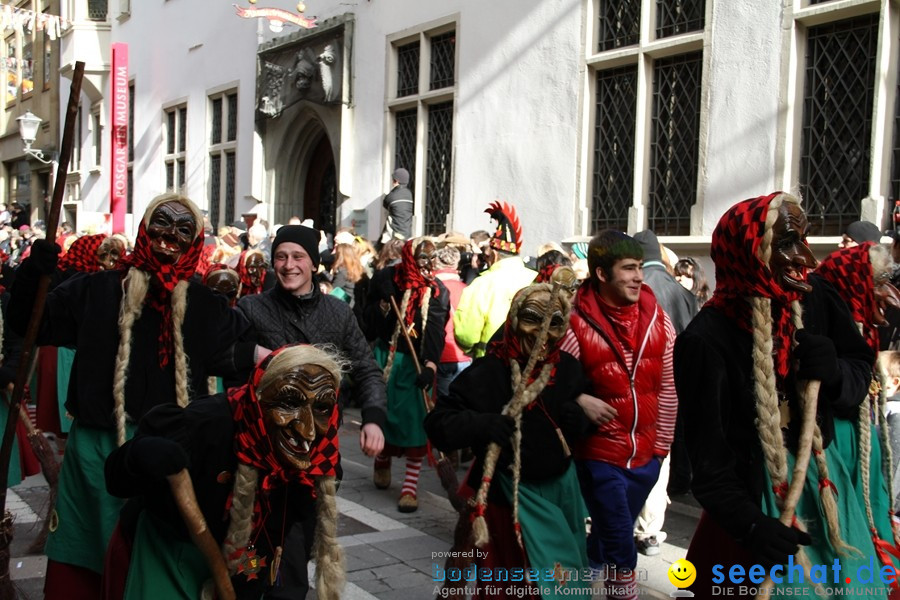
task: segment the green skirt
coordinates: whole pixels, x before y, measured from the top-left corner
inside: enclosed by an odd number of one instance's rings
[[[212,577],[202,553],[192,542],[178,540],[172,531],[172,526],[155,518],[144,511],[138,519],[131,558],[125,588],[124,600],[195,600],[200,597],[204,582]]]
[[[811,458],[803,491],[797,505],[796,516],[806,527],[813,544],[803,547],[814,569],[810,577],[819,580],[823,588],[836,590],[833,594],[854,597],[865,595],[866,591],[878,587],[889,587],[880,583],[879,574],[881,566],[875,552],[864,514],[850,474],[835,443],[831,443],[824,451],[829,472],[828,476],[838,491],[836,498],[839,525],[844,542],[857,549],[859,554],[839,555],[829,542],[824,514],[819,499],[819,473],[815,460]],[[779,589],[793,588],[793,595],[803,594],[799,589],[806,589],[809,596],[815,598],[815,586],[805,574],[801,584],[796,573],[789,583],[787,575],[789,571],[785,569],[782,583],[773,585]],[[762,500],[762,509],[765,514],[775,517],[779,516],[770,479],[767,474],[765,489]],[[788,474],[793,469],[794,457],[788,452]],[[839,575],[834,573],[833,565],[836,558],[840,563]],[[872,583],[871,576],[879,583]]]
[[[519,519],[529,567],[542,570],[541,597],[545,600],[576,597],[589,597],[591,582],[583,578],[583,573],[590,568],[586,548],[585,520],[588,515],[574,467],[571,463],[568,470],[558,478],[541,482],[520,482],[518,491]],[[512,477],[506,472],[495,473],[494,481],[499,484],[511,506],[513,492]],[[571,574],[569,581],[549,581],[545,574],[549,572],[559,572],[559,568]]]
[[[57,393],[60,428],[63,433],[67,433],[70,431],[73,419],[67,412],[64,405],[67,397],[72,367],[74,360],[76,350],[64,347],[57,347],[57,370],[56,374],[57,384]]]
[[[117,521],[124,500],[111,496],[106,492],[104,466],[107,456],[117,447],[115,430],[105,430],[79,427],[76,421],[70,430],[59,480],[58,495],[55,508],[56,522],[48,537],[45,553],[52,560],[89,569],[102,574],[106,547]],[[134,434],[132,428],[127,432],[129,437]]]
[[[421,447],[426,445],[427,439],[423,423],[426,415],[422,391],[415,385],[416,373],[414,364],[410,356],[396,351],[389,379],[387,383],[387,421],[384,432],[386,442],[395,446],[403,448]],[[388,345],[380,339],[374,349],[375,360],[383,370],[388,360]]]

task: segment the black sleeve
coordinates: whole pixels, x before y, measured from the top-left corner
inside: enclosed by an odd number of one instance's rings
[[[147,436],[165,437],[187,447],[187,438],[184,409],[173,403],[159,405],[150,410],[140,421],[137,432],[133,438],[112,452],[107,458],[105,465],[105,475],[107,490],[113,496],[125,498],[148,494],[159,490],[161,482],[150,478],[146,474],[135,469],[130,454],[135,440]]]
[[[497,376],[497,371],[492,369],[491,357],[482,357],[474,361],[472,365],[460,373],[451,384],[448,396],[440,396],[432,411],[426,416],[424,423],[426,433],[433,444],[440,450],[445,452],[470,447],[476,448],[476,454],[481,454],[485,445],[484,440],[488,437],[481,431],[482,425],[479,416],[484,413],[500,413],[503,406],[511,396],[511,389],[504,394],[499,394],[492,388],[509,380],[508,372],[504,376]]]
[[[746,484],[742,479],[743,469],[761,467],[739,463],[729,438],[729,421],[734,412],[729,403],[738,401],[731,396],[744,382],[730,381],[724,357],[714,348],[689,329],[677,337],[674,349],[674,372],[677,393],[683,413],[687,446],[693,471],[692,490],[695,497],[715,521],[737,540],[745,537],[751,526],[763,513],[748,493]],[[746,427],[755,428],[751,421]]]
[[[445,342],[445,329],[450,307],[449,292],[440,281],[434,281],[439,291],[437,298],[432,295],[429,302],[427,323],[424,334],[424,342],[420,359],[422,366],[429,360],[438,365]]]
[[[351,374],[354,384],[354,395],[358,395],[361,405],[361,415],[363,423],[374,423],[384,428],[386,421],[387,397],[381,369],[377,366],[372,352],[350,309],[346,307],[347,314],[342,344],[342,349],[348,356],[351,362]]]
[[[857,408],[867,396],[872,376],[872,369],[874,362],[874,353],[863,337],[854,321],[849,309],[833,287],[820,277],[812,276],[809,281],[815,287],[805,304],[804,325],[810,332],[828,336],[833,342],[836,348],[841,377],[839,382],[820,390],[820,402],[825,399],[832,408],[836,416],[843,418],[855,418]]]
[[[578,396],[588,383],[587,378],[579,361],[567,354],[561,352],[560,368],[560,379],[565,380],[556,384],[564,386],[567,391],[559,401],[559,420],[558,424],[567,441],[571,445],[578,442],[587,437],[594,427],[588,419],[584,411],[577,401]]]

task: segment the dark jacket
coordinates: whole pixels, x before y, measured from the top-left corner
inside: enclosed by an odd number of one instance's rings
[[[435,279],[432,289],[437,291],[437,296],[430,297],[424,333],[422,329],[422,319],[421,310],[417,309],[413,323],[414,327],[411,336],[420,363],[423,367],[426,360],[439,364],[445,341],[445,326],[450,313],[450,299],[449,292],[440,280]],[[388,311],[386,315],[381,312],[380,305],[381,301],[389,302],[389,298],[393,297],[398,307],[402,307],[403,290],[399,289],[394,281],[396,266],[391,266],[376,272],[370,285],[367,309],[366,322],[368,326],[366,333],[369,340],[380,339],[389,344],[397,321],[393,310]],[[409,355],[409,349],[401,333],[397,342],[396,351]]]
[[[383,206],[387,213],[387,218],[384,231],[394,238],[409,239],[412,235],[412,223],[414,211],[413,195],[406,185],[397,184],[383,199]]]
[[[268,291],[240,299],[237,306],[250,322],[254,330],[250,336],[260,345],[273,350],[290,343],[333,344],[350,362],[353,394],[361,400],[363,423],[377,423],[382,429],[386,419],[386,392],[381,371],[375,362],[372,353],[349,305],[336,297],[322,294],[314,284],[312,292],[308,297],[295,297],[278,286]],[[343,382],[342,391],[347,389]]]
[[[488,355],[477,359],[451,383],[449,396],[439,398],[435,407],[425,419],[425,428],[430,440],[438,449],[449,451],[470,446],[477,458],[468,476],[469,485],[477,490],[481,481],[484,460],[490,435],[479,418],[484,413],[499,414],[512,397],[511,370],[504,361],[494,356]],[[581,366],[577,360],[563,352],[553,377],[536,401],[524,411],[522,419],[521,476],[523,481],[537,482],[555,478],[563,474],[572,460],[565,452],[556,431],[557,425],[571,448],[590,431],[591,426],[576,399],[583,389],[585,382]],[[495,471],[505,470],[512,463],[512,451],[510,445],[502,449]],[[491,494],[492,501],[499,501],[501,495]]]
[[[764,483],[764,460],[755,423],[757,418],[753,385],[752,336],[719,311],[707,305],[676,340],[674,362],[677,392],[683,409],[687,445],[693,469],[692,491],[697,499],[718,525],[738,540],[744,538],[762,513],[759,505]],[[855,325],[846,306],[832,286],[818,276],[810,275],[809,282],[814,289],[803,298],[803,326],[812,333],[829,337],[835,343],[841,374],[840,381],[831,387],[823,386],[820,391],[817,420],[822,431],[825,447],[833,438],[833,414],[850,418],[867,394],[874,356]],[[790,375],[783,385],[792,414],[789,440],[795,440],[801,419],[795,396],[796,383]]]
[[[83,427],[113,428],[113,386],[115,363],[119,342],[118,317],[123,293],[122,282],[125,272],[116,270],[73,275],[48,293],[37,344],[77,348],[65,406]],[[248,328],[248,322],[236,311],[228,307],[225,299],[200,284],[189,282],[187,307],[182,330],[189,369],[189,397],[204,395],[207,390],[207,377],[211,375],[232,376],[253,366],[252,345],[234,343]],[[156,405],[174,400],[175,380],[174,355],[165,367],[160,367],[158,356],[161,315],[146,303],[132,330],[132,342],[125,393],[125,410],[135,421]],[[19,270],[9,306],[10,326],[24,334],[30,315],[39,276],[26,261]]]

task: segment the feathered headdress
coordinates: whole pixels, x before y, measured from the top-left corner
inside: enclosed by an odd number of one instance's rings
[[[485,211],[493,219],[498,221],[498,226],[490,242],[490,247],[498,250],[516,254],[520,252],[523,243],[521,223],[514,207],[506,202],[493,201]]]

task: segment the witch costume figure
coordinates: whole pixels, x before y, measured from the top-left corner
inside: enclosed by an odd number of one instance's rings
[[[797,197],[778,192],[737,203],[722,216],[712,236],[711,255],[716,268],[716,292],[675,342],[674,363],[678,397],[683,400],[687,444],[694,471],[692,491],[704,510],[686,556],[700,574],[711,574],[714,565],[742,565],[746,573],[755,564],[776,576],[759,586],[773,595],[814,595],[824,587],[838,589],[842,595],[856,596],[881,583],[862,583],[856,575],[876,555],[848,470],[834,444],[834,415],[858,408],[870,384],[873,354],[854,325],[845,304],[830,286],[806,274],[817,265],[805,241],[809,225]],[[737,597],[754,597],[756,587],[734,584],[727,578],[719,584],[721,593]],[[690,588],[698,598],[712,597],[713,578],[703,575]],[[832,565],[839,560],[841,577],[822,579],[822,567],[811,569],[812,565]],[[787,565],[799,565],[788,576]]]
[[[483,593],[475,598],[552,598],[591,593],[584,522],[587,515],[569,448],[586,436],[591,425],[576,399],[587,384],[579,361],[559,350],[559,341],[567,329],[570,310],[569,296],[550,284],[532,284],[519,291],[513,299],[502,336],[488,345],[486,354],[461,373],[451,385],[449,395],[440,399],[424,423],[431,442],[443,452],[471,446],[476,457],[467,480],[472,505],[472,542],[486,553],[475,561],[477,568],[510,569],[528,567],[541,570],[541,580],[488,590],[486,582],[478,584]]]
[[[900,567],[897,530],[893,522],[891,494],[893,475],[890,436],[885,416],[886,400],[883,383],[875,368],[867,393],[858,409],[836,415],[834,445],[847,466],[855,486],[855,494],[865,515],[869,531],[878,554],[879,567],[890,565],[895,568]],[[900,292],[889,282],[894,267],[890,252],[885,246],[872,242],[864,242],[856,246],[843,248],[833,252],[822,261],[810,279],[820,277],[830,283],[849,307],[853,320],[860,329],[868,345],[877,356],[879,348],[879,336],[878,327],[888,325],[884,310],[887,306],[900,307]],[[896,595],[900,585],[896,584],[892,586]]]
[[[173,401],[182,406],[206,391],[208,374],[230,375],[253,364],[254,345],[239,346],[234,343],[249,324],[220,297],[200,283],[191,281],[203,243],[202,214],[187,197],[166,193],[150,203],[140,223],[134,251],[123,262],[125,268],[73,276],[48,293],[37,344],[76,347],[65,409],[74,417],[59,481],[59,494],[46,547],[49,560],[45,588],[45,599],[92,600],[99,598],[104,555],[123,501],[107,494],[101,471],[107,455],[128,438],[136,422],[155,405]],[[33,245],[32,254],[19,269],[9,306],[12,326],[27,327],[41,273],[54,273],[59,247],[43,239]]]
[[[306,569],[306,559],[287,556],[284,539],[291,526],[311,516],[317,525],[315,539],[308,535],[305,548],[298,549],[317,561],[316,594],[324,600],[339,600],[345,576],[342,551],[336,537],[335,475],[338,458],[339,409],[336,403],[342,367],[336,355],[311,345],[295,345],[279,348],[260,362],[246,385],[195,401],[183,408],[171,403],[157,407],[142,418],[136,436],[111,454],[106,463],[106,482],[111,494],[131,498],[121,516],[122,529],[133,532],[134,543],[123,599],[168,600],[212,598],[209,560],[192,541],[178,507],[182,501],[165,480],[187,468],[203,518],[220,551],[237,600],[305,598],[307,590],[288,585],[299,577],[286,571],[293,565]]]
[[[417,243],[409,239],[402,248],[401,263],[378,272],[372,281],[367,306],[367,320],[371,328],[368,334],[378,339],[374,349],[376,361],[383,370],[387,388],[388,404],[384,451],[375,458],[373,480],[377,489],[388,489],[391,481],[391,456],[406,456],[406,472],[398,503],[399,512],[412,512],[418,509],[417,488],[422,464],[427,452],[427,438],[422,424],[427,411],[422,390],[430,396],[445,340],[445,326],[449,315],[450,297],[446,287],[433,275],[433,261],[436,249],[432,241],[424,239]],[[393,298],[403,319],[398,320],[390,302]],[[413,353],[404,339],[406,334],[412,342]],[[416,360],[422,371],[417,374]]]

